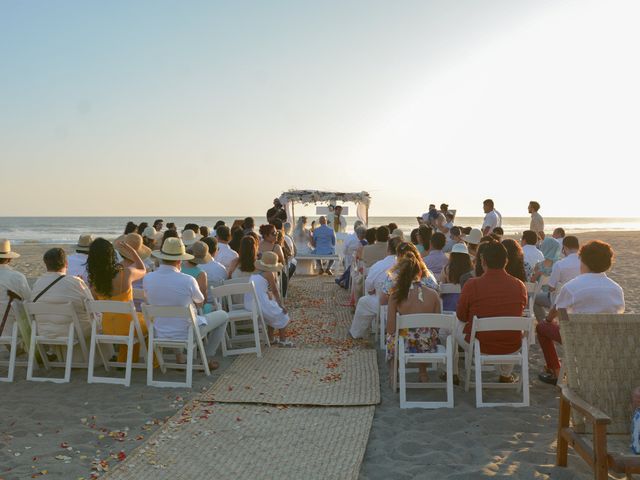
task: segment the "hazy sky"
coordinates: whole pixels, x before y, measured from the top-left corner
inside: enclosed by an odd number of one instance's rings
[[[305,1],[0,1],[0,200],[0,215],[261,215],[277,194],[294,187],[371,192],[371,215],[411,215],[423,212],[427,203],[446,202],[461,215],[482,215],[482,199],[492,197],[502,214],[525,216],[528,200],[538,199],[546,216],[639,216],[637,161],[640,157],[640,28],[640,2],[579,0]]]

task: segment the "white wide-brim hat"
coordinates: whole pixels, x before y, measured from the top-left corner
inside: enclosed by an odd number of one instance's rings
[[[468,243],[476,245],[479,244],[482,237],[482,233],[479,229],[475,228],[471,230],[469,234],[465,236],[464,240]]]
[[[0,240],[0,258],[7,258],[11,259],[21,257],[19,256],[21,255],[16,252],[11,251],[11,245],[9,240],[3,239],[4,240]]]
[[[190,246],[194,244],[195,242],[200,240],[201,236],[190,229],[188,229],[182,232],[182,240],[185,246]]]
[[[94,236],[90,234],[84,234],[80,236],[75,248],[77,250],[75,251],[83,252],[87,253],[89,250],[91,245],[94,240]]]
[[[452,253],[457,253],[469,255],[468,249],[467,246],[463,243],[458,243],[454,245],[453,246],[451,252]]]
[[[262,253],[261,259],[255,262],[255,269],[262,271],[274,272],[281,271],[283,267],[283,264],[279,263],[277,254],[271,251],[267,251]]]
[[[153,251],[152,255],[157,258],[163,260],[175,261],[182,260],[193,260],[193,255],[186,253],[185,246],[181,239],[172,237],[165,240],[160,251]]]

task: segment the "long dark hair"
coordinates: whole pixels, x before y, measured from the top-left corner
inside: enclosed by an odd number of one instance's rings
[[[112,281],[123,267],[117,263],[115,250],[112,244],[104,238],[97,238],[92,243],[89,249],[87,264],[87,269],[89,282],[96,292],[107,297],[111,297],[113,292]]]
[[[421,241],[421,243],[426,253],[430,248],[430,243],[433,233],[432,229],[425,225],[420,225],[418,229],[418,233]]]
[[[460,284],[460,277],[465,274],[474,269],[473,268],[469,255],[464,253],[454,253],[450,253],[448,268],[448,278],[450,283],[455,284]]]
[[[407,299],[411,286],[415,282],[420,280],[423,275],[423,269],[415,255],[409,255],[399,259],[397,263],[392,269],[395,279],[394,285],[391,290],[390,294],[397,302],[401,302]]]
[[[253,236],[248,235],[243,237],[240,243],[239,260],[239,269],[243,272],[255,272],[255,263],[257,255],[257,250],[258,244]]]
[[[487,245],[495,240],[491,239],[491,242],[487,241],[484,241],[477,245],[477,248],[475,260],[475,277],[479,277],[483,275],[484,271],[481,260],[483,251]]]
[[[506,239],[502,241],[502,245],[507,249],[507,264],[505,268],[507,272],[512,276],[519,279],[523,282],[527,282],[527,280],[524,265],[524,255],[521,247],[514,239]]]
[[[232,229],[232,238],[230,242],[229,243],[229,247],[233,250],[239,254],[241,241],[244,236],[244,232],[242,228],[240,227],[234,227],[235,229],[236,230]]]
[[[124,234],[134,233],[138,231],[137,230],[138,227],[134,222],[130,221],[126,224],[124,231]]]

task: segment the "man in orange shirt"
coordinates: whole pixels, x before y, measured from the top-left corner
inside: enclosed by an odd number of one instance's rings
[[[518,317],[522,316],[527,300],[527,289],[523,282],[507,273],[505,269],[507,261],[507,251],[501,243],[493,242],[485,247],[480,258],[475,261],[482,261],[484,273],[481,277],[469,279],[462,290],[457,309],[457,316],[460,321],[456,339],[460,343],[469,343],[474,315],[479,318],[488,317]],[[508,354],[518,351],[521,346],[521,334],[516,331],[496,331],[477,333],[480,344],[481,352],[491,354]],[[506,383],[514,382],[514,378],[511,374],[512,365],[500,365],[500,381]]]

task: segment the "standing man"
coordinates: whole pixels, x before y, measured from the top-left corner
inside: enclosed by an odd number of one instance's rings
[[[544,222],[543,217],[539,214],[540,204],[536,201],[530,201],[528,207],[528,211],[531,216],[530,229],[535,232],[542,241],[544,238]]]
[[[315,255],[335,255],[335,250],[336,238],[334,230],[327,226],[327,219],[322,215],[319,219],[320,226],[314,230],[312,238],[312,245],[315,249]],[[329,260],[326,267],[323,266],[322,260],[317,260],[317,265],[321,274],[326,273],[329,275],[334,275],[331,269],[334,263],[334,260]]]
[[[335,206],[333,213],[329,213],[327,216],[327,220],[328,224],[332,227],[335,233],[345,232],[347,223],[345,218],[342,215],[343,206]]]
[[[500,213],[494,208],[494,203],[492,199],[486,199],[483,203],[483,208],[485,215],[482,227],[482,235],[486,236],[493,232],[493,229],[497,227],[502,227],[502,217]]]
[[[286,212],[279,199],[275,198],[273,201],[274,206],[267,211],[266,216],[268,222],[271,223],[272,220],[277,218],[283,222],[283,223],[287,221],[287,216]]]

